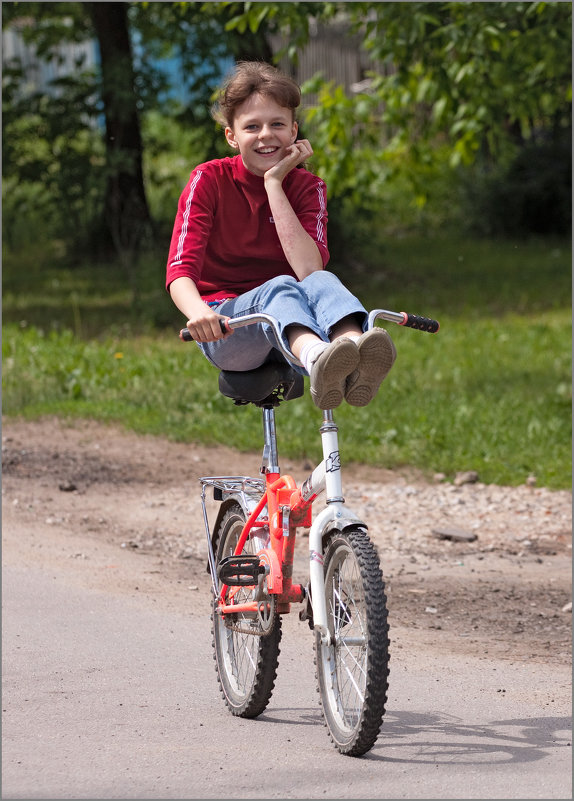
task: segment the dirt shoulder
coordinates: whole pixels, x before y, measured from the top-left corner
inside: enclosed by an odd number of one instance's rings
[[[571,663],[571,575],[572,493],[528,486],[512,488],[475,483],[458,486],[428,482],[414,472],[372,471],[353,465],[343,476],[348,505],[365,520],[380,554],[387,585],[392,639],[399,649],[415,643],[425,648],[523,661],[532,660],[561,665]],[[198,476],[228,474],[230,465],[240,464],[245,475],[258,475],[260,454],[238,455],[229,449],[180,444],[89,421],[46,419],[34,422],[3,420],[3,560],[7,562],[29,559],[50,569],[64,569],[106,593],[148,595],[152,603],[188,608],[192,614],[208,614],[209,578],[205,569],[205,534],[198,489]],[[477,537],[473,540],[441,539],[435,532],[447,530]],[[309,473],[302,464],[281,463],[299,481]],[[307,542],[304,534],[297,544],[297,564],[305,567]]]

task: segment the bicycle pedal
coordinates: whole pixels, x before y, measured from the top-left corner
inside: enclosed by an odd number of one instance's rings
[[[258,583],[259,576],[265,573],[265,567],[259,563],[259,558],[256,556],[228,556],[221,560],[217,569],[217,574],[220,581],[229,586],[249,586]]]

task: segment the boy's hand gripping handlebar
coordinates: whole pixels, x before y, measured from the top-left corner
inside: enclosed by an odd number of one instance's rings
[[[220,327],[223,334],[229,333],[233,329],[229,324],[232,318],[228,318],[224,319],[222,317],[219,321]],[[179,331],[179,336],[182,341],[194,341],[194,340],[188,328],[184,328]]]

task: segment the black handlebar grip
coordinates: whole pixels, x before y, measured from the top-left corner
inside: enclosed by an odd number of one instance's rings
[[[182,328],[179,333],[179,338],[183,341],[189,342],[194,341],[191,334],[187,328]],[[229,333],[232,329],[230,328],[226,319],[221,318],[219,321],[221,330],[223,334]]]
[[[398,324],[431,333],[436,333],[440,327],[439,322],[433,319],[417,315],[400,312],[403,316],[403,322]]]

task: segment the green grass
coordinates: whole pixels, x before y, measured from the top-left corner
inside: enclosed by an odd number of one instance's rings
[[[349,283],[368,308],[389,308],[436,316],[442,324],[437,336],[389,325],[399,357],[376,400],[363,410],[342,406],[336,411],[343,460],[390,467],[412,465],[430,474],[439,471],[452,478],[458,470],[476,469],[483,482],[516,485],[535,474],[539,486],[568,489],[571,485],[571,364],[570,243],[502,243],[429,239],[385,241],[379,251],[372,240],[356,255],[358,272]],[[50,253],[28,270],[18,269],[19,262],[7,260],[4,277],[3,410],[6,415],[91,417],[180,441],[230,445],[243,451],[259,451],[262,437],[260,411],[252,407],[237,408],[217,392],[217,373],[193,345],[183,345],[175,335],[182,322],[162,287],[164,258],[151,256],[143,266],[141,302],[135,313],[122,274],[105,265],[63,270]],[[321,416],[307,395],[283,406],[276,413],[281,457],[320,459],[318,428]],[[334,259],[333,268],[342,275],[345,270]]]
[[[340,276],[368,308],[382,307],[410,311],[440,318],[465,316],[473,319],[510,313],[523,314],[571,307],[571,250],[569,242],[558,240],[537,240],[519,242],[467,239],[437,236],[393,238],[371,232],[362,237],[345,264],[333,249],[329,267]],[[76,265],[64,264],[56,246],[32,244],[26,252],[15,254],[5,250],[3,254],[3,321],[37,325],[45,330],[69,328],[81,337],[94,337],[110,328],[126,332],[178,326],[181,318],[163,287],[167,245],[143,257],[137,269],[140,297],[135,308],[125,273],[114,264],[90,263]]]
[[[518,484],[534,473],[540,485],[556,488],[571,486],[569,315],[555,312],[524,318],[478,321],[470,326],[464,321],[444,318],[442,331],[434,336],[392,326],[399,358],[376,400],[365,409],[353,409],[344,405],[337,411],[343,459],[390,467],[409,464],[428,472],[443,471],[451,478],[457,470],[475,469],[486,483]],[[6,325],[3,340],[4,388],[4,413],[32,417],[49,414],[86,417],[119,422],[137,431],[166,436],[175,440],[211,444],[224,443],[242,450],[257,450],[261,441],[261,413],[253,407],[237,408],[217,392],[217,374],[193,345],[183,345],[172,334],[84,341],[67,331],[47,333]],[[318,432],[320,413],[307,396],[279,408],[277,418],[281,455],[292,458],[320,459]]]
[[[527,314],[554,309],[571,308],[571,242],[543,239],[517,242],[433,236],[431,231],[428,237],[410,236],[406,238],[378,238],[366,235],[354,262],[358,274],[349,277],[355,292],[365,302],[374,297],[391,304],[385,308],[398,308],[433,316],[478,318],[510,314]],[[332,254],[332,262],[340,274],[347,274],[344,265],[337,265],[336,254]]]
[[[24,253],[3,252],[2,305],[4,323],[17,323],[23,327],[34,324],[45,330],[71,329],[80,338],[91,338],[107,331],[134,333],[175,324],[180,317],[164,287],[163,276],[167,254],[162,251],[150,253],[143,257],[137,267],[139,293],[135,301],[129,285],[129,278],[125,270],[116,263],[94,262],[77,265],[66,263],[55,247],[44,246],[34,243]]]

